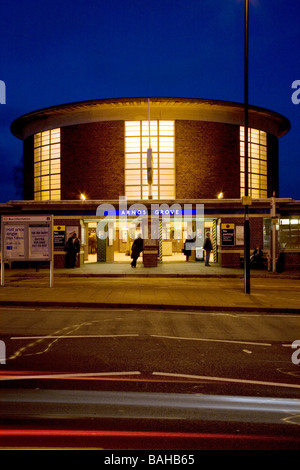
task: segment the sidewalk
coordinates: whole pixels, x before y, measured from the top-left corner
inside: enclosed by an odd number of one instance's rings
[[[84,263],[81,267],[73,269],[55,269],[55,278],[62,277],[83,277],[132,277],[151,277],[160,278],[164,277],[173,278],[171,277],[184,278],[188,277],[199,278],[215,277],[222,278],[244,278],[244,273],[243,269],[237,268],[225,268],[213,263],[210,267],[206,267],[203,262],[165,262],[155,267],[145,268],[141,260],[138,261],[136,270],[130,267],[130,258],[128,262],[108,263]],[[295,271],[284,272],[280,274],[269,272],[266,270],[259,270],[253,269],[251,272],[251,277],[256,278],[277,278],[300,279],[300,271]],[[36,269],[5,269],[5,278],[13,277],[27,277],[36,274]],[[48,268],[39,269],[39,273],[47,276],[49,272]]]
[[[5,286],[0,288],[0,306],[27,306],[40,307],[44,306],[82,308],[97,308],[101,307],[124,308],[190,309],[266,312],[300,313],[300,273],[296,271],[281,274],[264,271],[251,271],[251,294],[244,294],[244,274],[242,269],[227,269],[216,266],[206,267],[201,263],[166,263],[154,268],[145,268],[139,262],[137,269],[132,269],[129,264],[105,263],[103,264],[85,264],[82,268],[54,270],[54,283],[52,288],[49,287],[50,275],[49,268],[39,269],[5,270]]]

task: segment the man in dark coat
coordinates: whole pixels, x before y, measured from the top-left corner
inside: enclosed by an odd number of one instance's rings
[[[66,267],[69,268],[75,268],[77,261],[77,256],[80,250],[80,242],[75,232],[74,232],[72,236],[70,237],[69,238],[66,244]]]
[[[210,256],[212,249],[213,249],[212,244],[210,237],[210,233],[208,232],[207,232],[205,241],[203,247],[206,253],[205,254],[205,266],[210,266],[209,262],[210,258]]]
[[[263,267],[263,253],[259,246],[257,246],[253,252],[253,253],[250,259],[250,264],[252,267],[256,267],[259,268]]]
[[[143,250],[143,240],[140,233],[138,237],[138,238],[137,237],[134,241],[131,250],[131,259],[132,257],[131,267],[136,268],[136,266],[137,260]]]

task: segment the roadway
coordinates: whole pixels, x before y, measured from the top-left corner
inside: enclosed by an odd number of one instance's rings
[[[299,365],[292,363],[292,343],[298,339],[300,315],[293,313],[289,314],[239,311],[225,311],[170,310],[155,308],[139,309],[82,308],[34,307],[5,307],[0,308],[1,320],[1,338],[6,346],[6,363],[0,366],[3,378],[19,374],[23,375],[57,374],[62,378],[71,375],[89,376],[94,375],[99,377],[108,375],[117,376],[151,377],[151,380],[177,378],[196,381],[204,379],[211,383],[235,387],[239,385],[247,392],[247,387],[256,386],[265,393],[280,396],[299,397]]]

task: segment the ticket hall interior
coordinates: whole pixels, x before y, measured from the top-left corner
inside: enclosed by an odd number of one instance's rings
[[[108,223],[108,231],[105,246],[105,257],[99,253],[99,244],[97,236],[97,231],[98,221],[89,221],[85,220],[82,229],[84,233],[85,244],[84,263],[96,263],[100,261],[123,263],[128,263],[130,259],[131,249],[134,240],[140,233],[144,239],[144,232],[141,220],[139,221],[128,221],[127,224],[117,221]],[[184,251],[185,241],[190,237],[195,239],[195,225],[192,220],[188,221],[178,221],[170,219],[161,221],[161,225],[158,234],[157,244],[158,262],[186,262],[186,257]],[[203,243],[206,233],[209,232],[213,243],[215,239],[214,235],[216,232],[216,219],[206,220],[203,224],[203,228],[198,229],[198,245],[196,249],[192,251],[189,261],[203,261]],[[211,258],[211,263],[216,262],[216,255],[212,251]]]

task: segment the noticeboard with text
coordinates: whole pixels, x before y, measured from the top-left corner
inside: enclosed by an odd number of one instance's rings
[[[66,232],[66,228],[64,225],[61,225],[57,226],[53,226],[53,235],[54,249],[60,248],[64,248],[65,246]]]
[[[221,224],[221,242],[222,246],[234,246],[235,244],[235,224]]]
[[[52,227],[53,219],[51,215],[22,215],[18,216],[13,215],[9,216],[2,216],[2,226],[1,247],[2,259],[6,261],[51,261],[53,254],[53,242]]]

